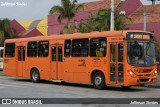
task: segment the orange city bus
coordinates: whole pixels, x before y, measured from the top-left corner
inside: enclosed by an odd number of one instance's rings
[[[156,51],[153,37],[152,33],[141,31],[128,30],[126,31],[107,31],[101,32],[83,33],[67,34],[61,35],[41,36],[28,38],[14,39],[9,39],[5,41],[4,48],[4,74],[11,76],[27,78],[32,80],[32,82],[38,82],[41,80],[48,80],[62,82],[80,83],[87,84],[92,84],[97,89],[103,89],[107,85],[119,85],[124,88],[128,88],[132,86],[146,84],[151,83],[155,83],[157,80]]]

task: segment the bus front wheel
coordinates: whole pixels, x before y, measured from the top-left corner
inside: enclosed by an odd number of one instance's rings
[[[101,90],[104,89],[105,85],[105,80],[104,75],[100,72],[96,72],[93,76],[93,82],[94,88]]]
[[[31,78],[32,82],[37,83],[40,81],[40,75],[38,70],[36,69],[32,69],[31,74]]]

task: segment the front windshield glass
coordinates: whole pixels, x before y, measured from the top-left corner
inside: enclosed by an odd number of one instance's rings
[[[155,49],[155,44],[151,42],[147,41],[148,42],[144,41],[131,41],[127,43],[128,47],[127,45],[128,49],[127,53],[128,55],[128,62],[130,65],[139,66],[151,66],[156,64]]]

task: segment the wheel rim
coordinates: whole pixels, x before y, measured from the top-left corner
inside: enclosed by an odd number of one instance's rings
[[[97,86],[101,84],[102,82],[102,78],[99,76],[98,75],[95,79],[95,85],[97,85]]]
[[[33,80],[37,80],[38,78],[38,73],[34,72],[33,71],[32,78],[33,76]]]

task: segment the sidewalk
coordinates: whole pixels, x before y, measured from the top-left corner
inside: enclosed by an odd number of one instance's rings
[[[160,76],[158,76],[158,78],[157,83],[153,84],[147,84],[144,86],[148,87],[155,88],[160,88]]]
[[[3,75],[3,73],[0,69],[0,75]]]
[[[160,76],[158,76],[158,78],[157,83],[153,84],[147,84],[143,85],[146,87],[153,88],[160,88]],[[1,70],[0,72],[0,76],[4,76],[3,72]]]

